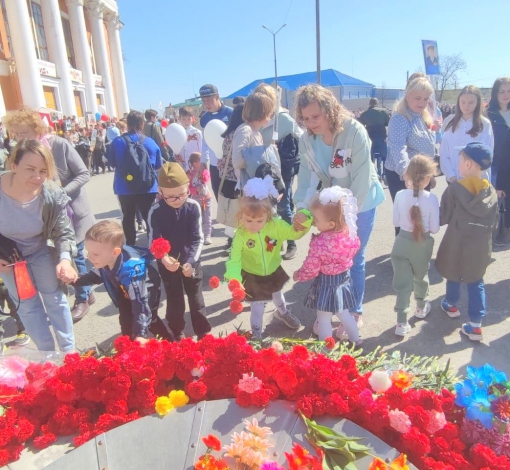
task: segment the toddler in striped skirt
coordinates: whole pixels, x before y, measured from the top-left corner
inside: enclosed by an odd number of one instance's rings
[[[310,210],[313,216],[314,224],[320,233],[312,237],[308,254],[301,268],[294,273],[293,280],[302,282],[314,279],[308,293],[305,305],[317,312],[317,327],[319,339],[324,340],[332,335],[332,314],[336,315],[342,324],[337,333],[338,338],[345,331],[351,341],[357,345],[362,344],[354,317],[348,312],[355,308],[354,288],[350,275],[349,270],[353,263],[353,259],[360,247],[356,224],[357,203],[351,191],[334,186],[325,189],[315,196],[310,205]]]

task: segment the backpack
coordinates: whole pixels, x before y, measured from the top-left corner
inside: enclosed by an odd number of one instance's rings
[[[141,136],[139,142],[133,142],[127,133],[121,137],[125,140],[126,146],[126,150],[123,158],[117,160],[117,165],[116,169],[119,173],[126,183],[127,187],[134,194],[146,193],[151,189],[156,181],[156,174],[151,162],[149,154],[143,143],[146,137]]]
[[[256,146],[245,148],[242,152],[246,167],[241,170],[241,187],[244,187],[248,180],[255,177],[263,178],[267,175],[272,176],[275,186],[279,193],[283,192],[285,188],[281,174],[280,164],[276,149],[273,145],[265,146],[258,145]]]
[[[284,180],[290,180],[294,176],[298,174],[300,165],[299,154],[299,140],[291,134],[288,134],[287,136],[276,143],[281,163],[281,170]]]

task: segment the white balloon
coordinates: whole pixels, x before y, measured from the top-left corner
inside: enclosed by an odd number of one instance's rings
[[[222,135],[225,131],[227,129],[227,125],[222,121],[218,119],[213,119],[205,126],[204,131],[204,138],[207,145],[215,154],[218,158],[222,159],[222,148],[224,139]]]
[[[184,146],[187,140],[187,135],[186,131],[183,126],[177,123],[171,123],[167,128],[165,134],[165,139],[168,144],[173,151],[178,154]]]
[[[107,114],[106,111],[106,107],[103,105],[99,105],[98,108],[98,112],[102,114]]]

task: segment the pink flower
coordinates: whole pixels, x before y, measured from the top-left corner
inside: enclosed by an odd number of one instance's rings
[[[239,380],[238,389],[247,393],[254,393],[261,389],[262,381],[256,377],[252,375],[248,374],[243,374],[243,378]]]
[[[428,425],[426,429],[428,433],[433,434],[442,429],[447,423],[444,413],[433,410],[427,412],[429,416],[429,421]]]
[[[409,416],[405,412],[396,409],[394,410],[389,410],[390,426],[397,431],[403,434],[407,433],[411,427],[411,422]]]
[[[283,352],[284,349],[282,343],[278,341],[273,341],[271,345],[271,346],[275,351],[279,353]]]
[[[468,444],[475,444],[481,442],[482,438],[487,432],[483,425],[477,420],[471,420],[464,418],[462,423],[461,432],[462,439]]]
[[[510,458],[510,435],[507,431],[503,434],[496,435],[493,441],[492,449],[499,455],[504,455]]]

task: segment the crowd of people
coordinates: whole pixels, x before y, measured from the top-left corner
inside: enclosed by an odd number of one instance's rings
[[[447,281],[441,307],[449,318],[458,317],[461,284],[468,284],[468,320],[460,328],[472,341],[481,341],[486,304],[483,279],[494,246],[508,246],[508,218],[499,217],[510,197],[510,78],[497,79],[486,110],[477,87],[467,86],[460,93],[453,113],[444,120],[428,78],[416,73],[408,80],[405,95],[390,114],[373,99],[368,110],[355,117],[324,86],[307,84],[297,91],[295,116],[278,104],[275,89],[263,83],[231,108],[222,104],[216,86],[208,84],[200,88],[204,111],[199,120],[202,129],[215,118],[227,124],[221,154],[217,155],[194,124],[193,109],[181,107],[178,118],[187,135],[182,149],[171,149],[166,143],[155,111],[133,112],[119,122],[99,123],[95,130],[75,128],[62,137],[55,134],[36,111],[27,108],[8,114],[3,123],[15,143],[0,179],[0,269],[2,293],[18,326],[18,346],[31,340],[42,351],[60,350],[65,353],[75,350],[73,323],[82,320],[96,300],[91,286],[103,284],[118,310],[121,333],[145,344],[150,334],[172,341],[185,337],[185,295],[188,299],[192,327],[198,339],[211,332],[203,294],[204,273],[200,262],[203,246],[211,243],[212,219],[225,227],[225,278],[236,299],[249,302],[252,336],[263,339],[265,304],[275,303],[274,317],[293,330],[302,325],[285,300],[284,288],[289,278],[283,262],[296,257],[296,243],[314,226],[318,233],[312,237],[306,260],[292,276],[295,282],[313,281],[303,303],[317,314],[313,330],[321,341],[334,334],[360,345],[366,273],[365,252],[373,231],[377,208],[387,199],[382,185],[387,184],[391,196],[396,237],[391,256],[394,273],[396,335],[405,336],[411,331],[408,321],[412,293],[416,299],[415,317],[422,319],[430,312],[428,275],[435,235],[442,224],[448,226],[437,253],[436,268]],[[84,189],[92,174],[107,167],[114,172],[113,191],[118,198],[122,214],[122,224],[107,219],[96,223]],[[449,186],[440,198],[432,192],[439,171],[445,174]],[[158,314],[162,286],[168,298],[164,323]],[[20,260],[26,261],[31,277],[20,279],[15,270]],[[137,245],[137,228],[147,230],[149,249]],[[33,283],[37,295],[21,296],[21,283]],[[65,291],[72,284],[76,301],[71,309]],[[0,314],[0,345],[3,351],[3,323],[7,316]],[[341,321],[335,334],[332,329],[333,314]],[[212,198],[217,199],[217,214],[211,214]]]

